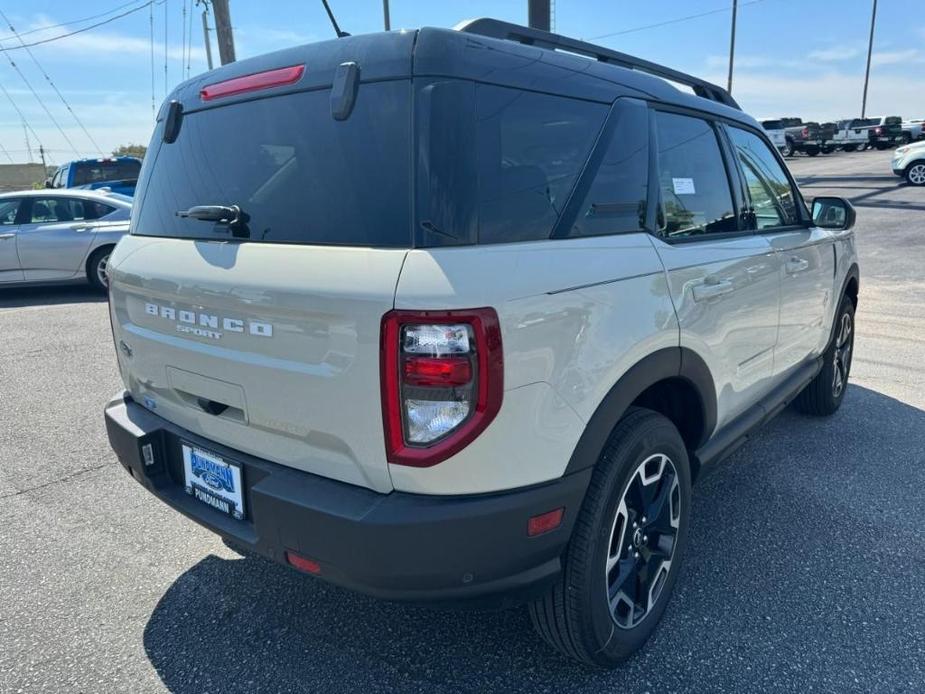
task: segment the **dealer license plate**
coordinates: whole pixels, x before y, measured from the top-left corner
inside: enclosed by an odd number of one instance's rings
[[[242,471],[241,467],[213,453],[191,445],[182,444],[182,449],[184,464],[184,476],[186,492],[198,500],[219,511],[238,519],[244,519]]]

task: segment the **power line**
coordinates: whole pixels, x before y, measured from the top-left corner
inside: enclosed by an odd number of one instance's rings
[[[707,16],[731,11],[731,7],[724,7],[708,11],[651,24],[611,33],[590,37],[586,40],[593,41],[637,32],[692,20]],[[750,0],[739,5],[743,7],[756,4],[766,1],[764,0]]]
[[[186,64],[186,78],[189,79],[192,48],[192,38],[193,16],[193,0],[190,0],[189,5],[189,13],[188,22],[187,41]]]
[[[45,103],[33,87],[29,81],[12,58],[8,54],[5,56],[13,68],[19,75],[46,114],[57,129],[63,138],[75,153],[80,156],[79,151],[65,132]]]
[[[17,46],[6,48],[0,48],[0,52],[8,52],[36,46],[48,43],[62,39],[91,30],[110,23],[155,4],[160,4],[165,1],[149,0],[141,5],[105,20],[67,33]]]
[[[10,162],[10,163],[14,163],[9,151],[0,143],[0,149],[6,157]]]
[[[166,99],[168,92],[168,28],[169,24],[168,5],[168,0],[164,0],[164,98]]]
[[[151,83],[151,99],[152,121],[156,121],[155,98],[155,67],[154,28],[154,17],[153,4],[149,4],[149,15],[150,37],[150,61]]]
[[[79,118],[63,95],[59,90],[50,77],[38,61],[30,49],[26,48],[27,53],[61,101],[65,107],[70,113],[78,125],[89,140],[98,153],[103,154],[103,151]],[[14,34],[21,44],[25,47],[25,43],[17,32],[4,12],[0,8],[0,16],[9,27],[10,31]]]
[[[0,84],[0,89],[10,102],[23,124],[27,131],[31,132],[34,138],[41,144],[40,138],[32,127],[28,122],[23,113],[5,87],[1,82]]]
[[[132,0],[107,11],[79,19],[71,20],[55,24],[41,26],[27,31],[19,32],[21,37],[47,31],[58,28],[79,24],[112,14],[132,5],[136,4],[141,0]]]

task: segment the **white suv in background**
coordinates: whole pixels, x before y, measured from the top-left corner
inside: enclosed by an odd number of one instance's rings
[[[917,142],[900,147],[895,150],[891,165],[894,174],[905,178],[908,183],[915,186],[925,186],[925,142]]]
[[[441,601],[525,600],[538,633],[558,651],[584,662],[612,666],[638,649],[655,629],[677,580],[690,526],[691,486],[702,469],[727,455],[791,401],[810,415],[831,415],[844,400],[851,362],[859,279],[851,205],[839,198],[817,198],[809,209],[765,131],[723,89],[693,77],[594,45],[493,20],[476,20],[455,30],[429,29],[340,38],[226,65],[178,86],[161,110],[138,185],[131,230],[110,258],[110,311],[123,390],[105,409],[109,439],[123,466],[145,489],[233,545],[327,581],[384,598]]]

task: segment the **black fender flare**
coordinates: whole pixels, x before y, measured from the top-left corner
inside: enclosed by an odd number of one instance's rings
[[[703,415],[703,430],[693,449],[703,444],[713,432],[716,424],[717,406],[714,382],[708,367],[701,357],[691,350],[683,347],[669,347],[649,354],[626,371],[603,399],[589,420],[572,454],[564,474],[569,474],[591,467],[597,462],[612,431],[631,405],[646,389],[662,380],[679,377],[689,383],[700,397]]]
[[[852,280],[856,283],[859,291],[860,289],[860,278],[859,267],[857,263],[853,263],[849,269],[842,283],[841,289],[833,303],[836,315],[833,319],[829,338],[826,344],[827,348],[835,338],[835,332],[838,326],[837,316],[842,300],[848,293],[848,286]]]

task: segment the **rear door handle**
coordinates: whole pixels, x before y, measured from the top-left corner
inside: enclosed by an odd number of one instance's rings
[[[83,232],[91,230],[94,228],[94,225],[82,224],[75,224],[70,227],[73,231],[78,232]]]
[[[693,297],[695,301],[702,301],[728,294],[735,290],[731,279],[724,279],[720,280],[707,278],[703,283],[694,286],[692,290]]]
[[[808,260],[797,257],[791,257],[786,264],[786,269],[789,274],[796,274],[804,271],[808,269],[810,264]]]
[[[16,237],[14,233],[3,233],[5,234],[0,234],[0,240],[4,240]]]

